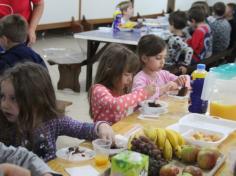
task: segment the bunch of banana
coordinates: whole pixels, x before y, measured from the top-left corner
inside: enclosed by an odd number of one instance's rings
[[[166,130],[166,135],[168,140],[169,140],[172,147],[173,151],[178,158],[182,157],[181,156],[181,146],[185,144],[185,142],[183,138],[180,133],[179,133],[175,131],[170,129],[166,129],[165,132]]]
[[[154,142],[155,142],[159,149],[163,151],[163,157],[167,160],[171,160],[174,153],[179,159],[181,155],[181,146],[185,144],[185,142],[181,134],[175,131],[170,129],[158,128],[145,128],[143,131],[146,136]]]

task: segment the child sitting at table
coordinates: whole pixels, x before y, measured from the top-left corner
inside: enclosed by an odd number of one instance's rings
[[[5,143],[6,145],[23,146],[31,150],[46,161],[50,160],[56,157],[56,141],[59,135],[65,135],[82,139],[92,140],[98,137],[113,140],[113,132],[111,127],[105,122],[100,121],[94,124],[92,123],[83,123],[63,115],[57,110],[55,93],[52,84],[49,74],[45,68],[38,64],[28,62],[28,63],[19,64],[14,67],[7,70],[2,77],[0,84],[1,89],[0,128],[1,130],[0,141]]]
[[[194,31],[191,38],[187,40],[187,44],[193,49],[193,56],[191,61],[191,65],[193,65],[199,63],[201,60],[206,59],[212,55],[212,32],[209,25],[205,22],[205,19],[206,15],[204,11],[201,7],[197,6],[190,8],[189,12],[188,10],[189,21],[191,26],[194,30]]]
[[[134,11],[132,2],[130,1],[124,1],[120,3],[116,6],[117,9],[114,14],[115,17],[118,13],[121,13],[122,16],[120,20],[120,24],[118,24],[120,28],[132,28],[137,25],[137,23],[132,21],[130,21],[130,18],[134,15]]]
[[[4,174],[7,176],[14,176],[11,174],[16,174],[20,176],[32,175],[33,176],[47,176],[58,175],[58,176],[61,174],[57,174],[49,168],[49,166],[45,163],[37,156],[31,152],[30,152],[24,148],[20,147],[16,148],[11,146],[9,147],[5,146],[4,144],[0,142],[0,176],[2,172],[4,176]]]
[[[189,47],[185,41],[189,36],[182,30],[186,27],[187,23],[187,16],[185,12],[177,11],[172,13],[171,13],[169,17],[169,29],[172,34],[167,40],[168,48],[168,59],[165,61],[170,65],[176,67],[181,66],[185,66],[186,68],[189,64],[190,65],[193,53],[193,51],[191,47]],[[187,73],[183,73],[181,74],[185,74]]]
[[[132,91],[136,91],[139,90],[148,85],[153,84],[155,85],[156,92],[150,99],[154,100],[159,98],[162,95],[172,90],[177,90],[179,86],[183,86],[187,85],[189,88],[189,76],[185,75],[177,76],[167,71],[163,70],[162,69],[165,63],[165,60],[167,56],[167,47],[165,41],[158,37],[159,36],[151,35],[144,35],[140,40],[138,44],[138,53],[140,60],[142,63],[142,70],[135,75],[133,83]]]
[[[226,9],[226,5],[222,2],[218,2],[213,5],[213,16],[208,17],[209,24],[213,33],[213,54],[221,52],[227,49],[230,43],[231,26],[230,25],[228,21],[224,17]]]
[[[10,15],[3,17],[0,21],[0,45],[6,50],[5,52],[0,54],[0,75],[6,69],[10,67],[12,67],[17,63],[26,61],[30,61],[36,63],[37,63],[45,67],[46,67],[46,65],[40,55],[38,54],[25,44],[26,38],[27,40],[28,30],[28,25],[24,18],[19,15]]]
[[[132,84],[133,74],[136,73],[140,66],[139,60],[137,56],[130,50],[123,46],[118,44],[110,44],[101,56],[96,75],[95,79],[94,84],[90,89],[89,99],[90,103],[90,110],[91,116],[95,122],[101,120],[107,121],[112,124],[119,121],[125,117],[129,108],[136,107],[138,103],[146,99],[151,96],[155,93],[155,87],[152,85],[148,85],[136,91],[130,92]]]

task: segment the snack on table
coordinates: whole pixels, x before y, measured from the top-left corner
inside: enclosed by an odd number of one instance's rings
[[[148,106],[151,107],[160,107],[162,106],[158,103],[154,102],[148,102]]]
[[[186,96],[187,92],[188,92],[188,88],[186,87],[182,87],[178,92],[177,96]]]
[[[191,138],[194,140],[199,140],[209,142],[215,142],[221,139],[221,137],[219,135],[215,134],[208,134],[198,131],[196,132],[191,135]]]
[[[81,148],[74,146],[76,147],[69,147],[68,150],[68,154],[70,154],[71,152],[72,155],[80,153],[81,154],[85,152],[86,151],[79,149]]]

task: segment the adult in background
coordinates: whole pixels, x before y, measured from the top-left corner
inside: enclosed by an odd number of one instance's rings
[[[36,35],[35,31],[43,12],[44,8],[44,0],[0,0],[0,18],[7,15],[12,14],[19,14],[25,18],[28,22],[29,23],[28,34],[28,45],[32,45],[36,40]]]

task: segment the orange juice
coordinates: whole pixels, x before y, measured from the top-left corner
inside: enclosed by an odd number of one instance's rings
[[[235,120],[236,120],[236,105],[227,105],[216,102],[211,102],[210,105],[210,115],[215,116],[221,117],[226,119]]]
[[[107,155],[103,155],[99,154],[101,155],[95,155],[95,159],[94,157],[95,161],[95,164],[98,166],[104,166],[108,164],[109,158]]]

